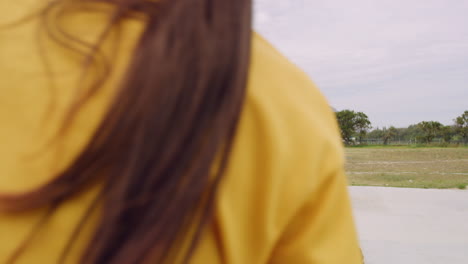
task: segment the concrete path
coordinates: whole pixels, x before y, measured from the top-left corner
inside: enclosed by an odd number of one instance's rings
[[[468,190],[444,190],[412,189],[373,187],[349,187],[351,195],[360,238],[367,264],[468,264]]]

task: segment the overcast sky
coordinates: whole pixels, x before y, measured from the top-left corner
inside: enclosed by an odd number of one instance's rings
[[[468,0],[273,0],[257,0],[255,6],[255,28],[308,74],[326,95],[332,106],[339,110],[348,109],[366,112],[374,126],[393,126],[401,127],[422,121],[438,121],[448,125],[453,123],[453,119],[468,108]]]

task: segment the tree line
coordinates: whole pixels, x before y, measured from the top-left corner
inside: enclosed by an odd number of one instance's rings
[[[372,140],[378,140],[386,145],[393,141],[401,141],[419,143],[431,143],[436,140],[439,142],[449,143],[454,142],[461,142],[468,145],[468,110],[463,113],[454,119],[452,125],[446,126],[436,121],[423,121],[409,126],[405,128],[397,128],[393,126],[373,129],[372,124],[366,114],[362,112],[356,112],[352,110],[343,110],[335,112],[340,128],[343,141],[346,145],[362,144]]]

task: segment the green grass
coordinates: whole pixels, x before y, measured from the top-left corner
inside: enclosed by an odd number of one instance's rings
[[[468,185],[468,148],[411,148],[398,146],[400,147],[376,147],[346,148],[346,154],[347,158],[346,171],[351,185],[372,186],[411,187],[412,188],[452,188],[465,189]]]

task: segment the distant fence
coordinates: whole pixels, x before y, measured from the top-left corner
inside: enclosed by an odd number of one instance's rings
[[[397,140],[393,139],[395,140],[389,140],[386,145],[412,145],[423,144],[427,144],[427,142],[423,142],[415,140],[416,139],[409,140],[405,140],[401,139]],[[363,139],[361,144],[366,145],[384,145],[384,141],[381,139],[373,139],[365,138],[367,139]],[[430,143],[433,144],[441,144],[460,145],[464,145],[464,141],[451,141],[448,143],[443,141],[443,139],[435,139]],[[354,144],[358,145],[360,144],[358,140],[357,141],[356,139]]]

